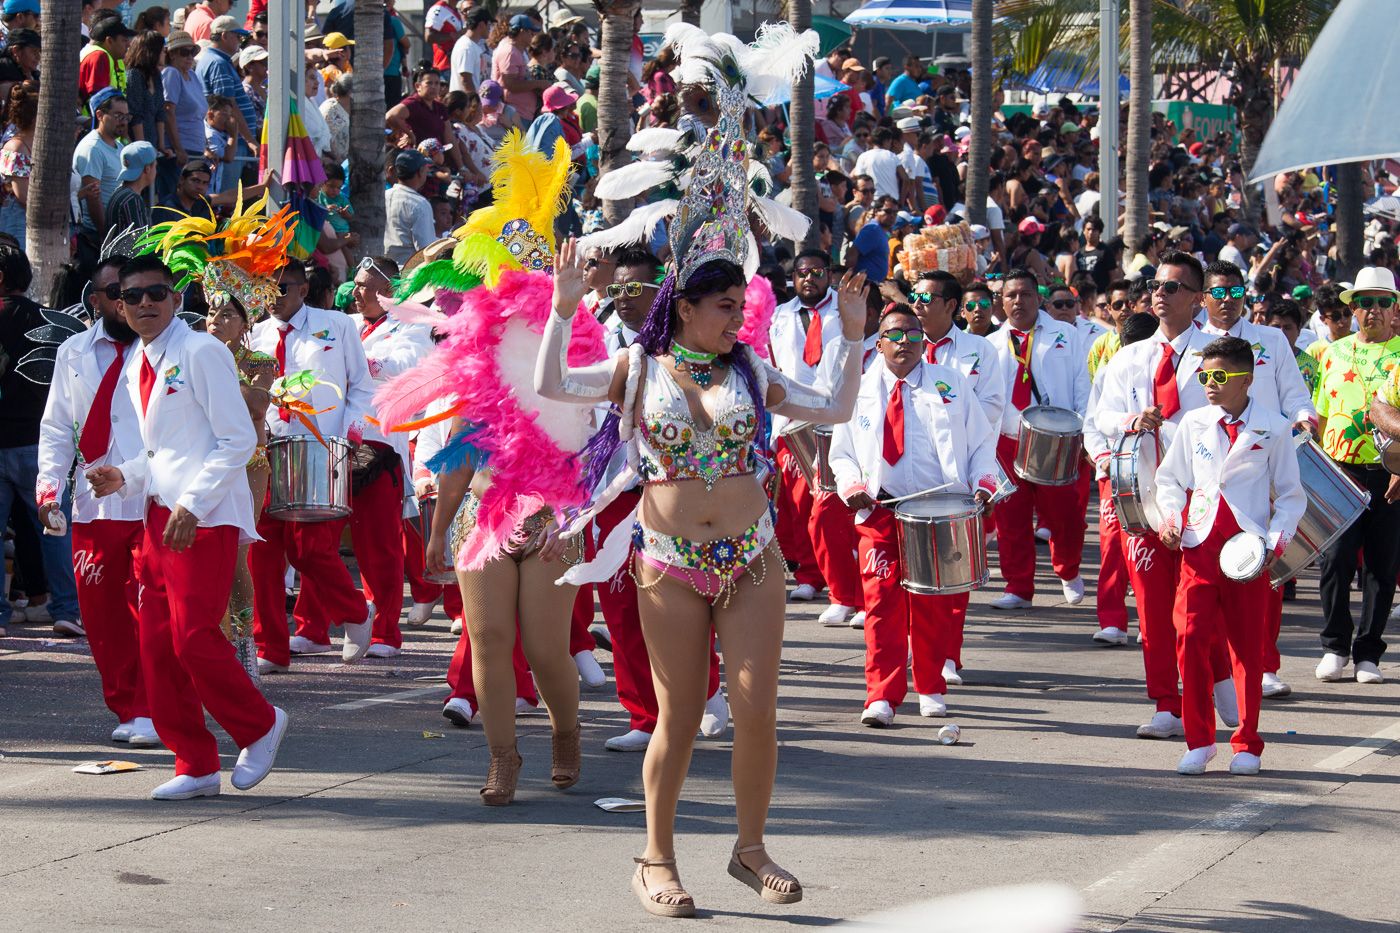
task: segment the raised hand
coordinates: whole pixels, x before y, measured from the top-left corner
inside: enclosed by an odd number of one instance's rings
[[[843,276],[837,288],[838,307],[845,339],[854,341],[863,339],[867,314],[867,299],[869,291],[865,273],[848,271]]]
[[[566,320],[571,318],[588,291],[588,287],[584,273],[584,257],[576,239],[570,238],[560,245],[555,257],[554,274],[553,310],[558,317]]]

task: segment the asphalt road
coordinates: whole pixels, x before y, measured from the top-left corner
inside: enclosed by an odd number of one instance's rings
[[[1282,648],[1293,697],[1264,704],[1265,772],[1253,779],[1228,775],[1228,733],[1210,773],[1194,779],[1174,774],[1182,743],[1136,740],[1133,729],[1149,715],[1138,648],[1095,648],[1093,596],[1077,609],[1063,605],[1053,582],[1026,613],[994,614],[983,606],[998,590],[976,593],[967,631],[965,686],[952,689],[948,720],[924,720],[907,701],[890,730],[861,727],[863,644],[860,632],[819,627],[811,604],[790,606],[779,716],[782,750],[768,838],[771,853],[803,880],[807,899],[791,908],[769,906],[724,873],[734,828],[727,739],[700,742],[680,809],[678,858],[706,928],[753,930],[832,925],[870,912],[996,885],[1055,881],[1082,897],[1085,930],[1273,932],[1392,931],[1400,917],[1400,892],[1390,875],[1399,861],[1400,687],[1315,682],[1319,621],[1315,575],[1307,574],[1286,610]],[[584,695],[584,769],[581,784],[564,794],[548,786],[549,730],[543,715],[521,719],[524,774],[515,806],[490,810],[478,802],[488,756],[480,726],[456,730],[439,716],[452,638],[439,611],[427,628],[410,630],[404,656],[346,667],[328,655],[298,662],[293,673],[264,680],[266,692],[292,719],[276,771],[254,791],[180,803],[153,803],[146,794],[171,774],[170,753],[108,744],[111,722],[84,642],[55,641],[45,628],[14,626],[0,644],[0,930],[280,930],[627,931],[657,928],[628,891],[631,858],[644,848],[641,813],[607,813],[592,804],[602,797],[641,798],[640,755],[605,752],[602,740],[627,728],[612,690]],[[78,763],[115,757],[140,762],[146,770],[98,777],[72,773]],[[962,727],[961,744],[941,747],[935,733],[947,721]],[[937,908],[919,930],[943,930]],[[227,771],[237,750],[221,736]],[[991,919],[974,929],[1009,930]]]

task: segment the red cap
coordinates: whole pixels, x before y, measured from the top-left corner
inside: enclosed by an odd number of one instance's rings
[[[924,216],[925,224],[931,226],[943,224],[947,217],[947,210],[942,204],[936,204],[928,208]]]

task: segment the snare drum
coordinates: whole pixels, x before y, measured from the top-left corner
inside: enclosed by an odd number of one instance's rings
[[[1070,410],[1049,406],[1034,406],[1023,411],[1017,441],[1017,450],[1014,466],[1016,474],[1024,480],[1046,486],[1064,486],[1074,484],[1078,479],[1084,455],[1083,438],[1083,420],[1078,414]]]
[[[342,438],[327,436],[324,444],[308,433],[277,438],[268,443],[267,451],[270,468],[270,498],[266,513],[281,520],[311,522],[344,518],[351,513],[351,445]]]
[[[1400,475],[1400,443],[1377,429],[1373,429],[1373,441],[1379,455],[1379,461],[1383,468],[1393,475]]]
[[[1131,535],[1155,532],[1160,523],[1160,515],[1155,502],[1155,479],[1161,450],[1158,436],[1155,432],[1125,433],[1117,440],[1112,448],[1108,471],[1112,499],[1122,528]]]
[[[781,436],[812,492],[835,492],[835,480],[829,462],[829,457],[833,431],[830,426],[805,424]]]
[[[1294,577],[1309,566],[1326,550],[1364,513],[1370,502],[1370,494],[1361,488],[1305,433],[1295,438],[1301,483],[1307,495],[1307,507],[1294,536],[1271,569],[1270,575],[1272,583],[1277,586]]]
[[[906,501],[895,506],[895,515],[898,525],[898,544],[902,560],[901,585],[910,592],[922,595],[945,595],[969,592],[985,585],[989,579],[983,523],[985,512],[972,498],[962,495],[937,494]]]
[[[1263,538],[1252,533],[1241,531],[1230,538],[1222,545],[1219,557],[1220,569],[1227,578],[1239,582],[1248,582],[1259,576],[1263,569],[1267,556],[1267,548]]]
[[[444,559],[448,570],[444,573],[433,573],[427,570],[428,545],[436,506],[436,494],[429,494],[418,498],[419,515],[412,520],[417,523],[424,554],[424,569],[423,578],[429,582],[443,584],[456,582],[456,576],[452,568],[452,556],[449,552]]]

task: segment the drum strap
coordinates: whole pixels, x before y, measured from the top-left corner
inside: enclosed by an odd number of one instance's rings
[[[1032,352],[1034,336],[1034,330],[1027,332],[1021,347],[1017,348],[1014,333],[1008,329],[1008,338],[1011,342],[1014,360],[1025,368],[1026,376],[1029,380],[1033,398],[1036,405],[1043,405],[1044,401],[1038,387],[1032,367]]]

